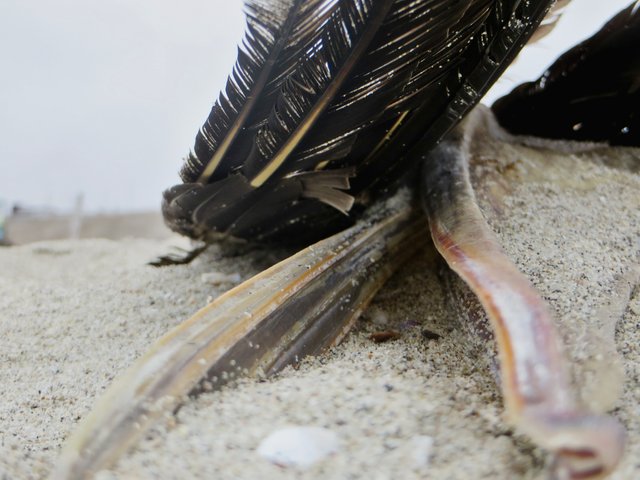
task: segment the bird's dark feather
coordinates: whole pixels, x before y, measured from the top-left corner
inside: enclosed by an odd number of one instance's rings
[[[248,31],[235,68],[224,91],[198,135],[193,154],[187,159],[182,174],[185,183],[164,192],[163,212],[170,228],[202,240],[220,234],[261,241],[308,242],[347,226],[368,203],[369,197],[386,188],[417,160],[414,151],[425,152],[473,106],[526,41],[545,14],[552,0],[308,0],[279,0],[272,10],[261,0],[248,3]]]
[[[640,3],[636,1],[620,12],[599,31],[558,58],[537,81],[520,85],[508,95],[496,101],[492,108],[500,124],[513,133],[560,139],[592,141],[605,141],[615,145],[640,146]]]

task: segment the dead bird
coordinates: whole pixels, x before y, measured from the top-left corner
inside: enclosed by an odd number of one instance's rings
[[[511,423],[555,455],[555,472],[568,478],[601,478],[615,467],[623,451],[624,432],[614,419],[585,411],[577,402],[568,381],[563,356],[544,302],[505,256],[483,220],[474,199],[466,164],[470,141],[477,134],[481,113],[456,126],[531,36],[553,2],[549,1],[322,0],[265,2],[254,0],[247,3],[248,28],[235,70],[200,133],[182,171],[183,183],[165,191],[163,209],[168,224],[176,231],[210,242],[224,235],[255,242],[305,244],[335,233],[228,292],[166,336],[110,389],[68,444],[53,478],[80,478],[112,461],[163,412],[179,406],[181,396],[195,390],[204,378],[218,385],[241,374],[268,375],[340,341],[372,296],[397,267],[417,251],[428,229],[416,206],[415,181],[420,176],[420,196],[425,206],[434,243],[452,268],[467,282],[485,307],[497,340],[502,388]]]

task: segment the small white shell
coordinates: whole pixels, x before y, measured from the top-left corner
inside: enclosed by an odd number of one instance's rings
[[[336,433],[325,428],[301,426],[283,428],[273,432],[261,442],[257,450],[258,454],[274,464],[285,467],[294,467],[305,469],[330,455],[339,451],[341,442]]]

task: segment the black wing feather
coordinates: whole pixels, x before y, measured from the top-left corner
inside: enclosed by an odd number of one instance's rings
[[[635,1],[604,25],[602,29],[561,56],[537,81],[526,83],[517,87],[508,95],[496,101],[492,108],[500,124],[513,133],[560,139],[591,141],[604,141],[614,145],[640,146],[640,2]]]
[[[306,51],[319,34],[333,0],[271,0],[247,0],[245,7],[247,22],[245,38],[238,50],[238,59],[225,87],[196,138],[194,150],[186,159],[181,174],[183,181],[206,183],[215,171],[221,172],[228,171],[237,166],[228,159],[243,158],[233,151],[233,147],[243,143],[246,127],[258,122],[269,109],[279,84],[296,64],[296,59]],[[227,165],[220,165],[224,160]],[[316,15],[310,15],[312,10]]]
[[[189,158],[183,176],[186,185],[165,191],[163,208],[169,227],[197,238],[211,238],[220,233],[262,241],[308,242],[345,226],[365,207],[371,194],[385,189],[417,159],[411,149],[426,151],[472,107],[527,40],[545,14],[552,0],[321,0],[290,2],[287,15],[268,20],[264,43],[244,49],[257,52],[255,65],[241,56],[230,80],[230,84],[196,140],[196,158]],[[234,138],[213,170],[210,159],[231,130]],[[268,63],[264,59],[278,45],[276,59]],[[260,83],[259,99],[250,88]],[[250,28],[247,38],[251,41],[256,35]],[[259,17],[251,21],[264,26]],[[241,123],[239,111],[245,112]]]

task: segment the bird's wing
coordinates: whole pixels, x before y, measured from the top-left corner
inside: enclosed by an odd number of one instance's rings
[[[183,183],[164,192],[163,212],[170,228],[197,238],[209,239],[221,234],[255,240],[306,243],[349,225],[369,201],[416,162],[412,151],[421,152],[433,144],[473,106],[533,32],[553,1],[455,0],[278,0],[272,8],[262,0],[250,0],[247,5],[248,17],[247,33],[236,65],[226,87],[201,130],[182,171]]]

